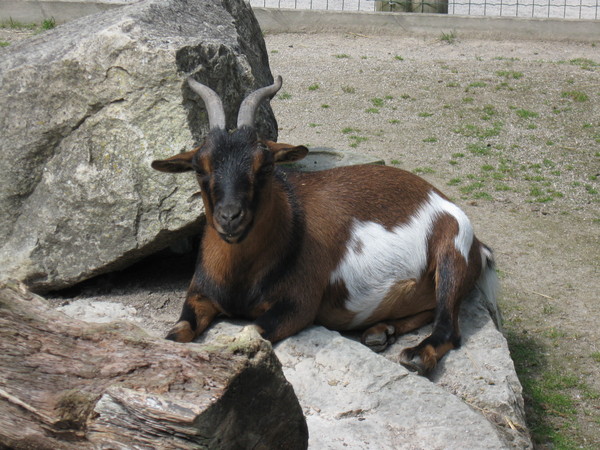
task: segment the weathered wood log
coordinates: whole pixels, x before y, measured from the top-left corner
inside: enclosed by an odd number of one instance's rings
[[[216,448],[291,449],[307,447],[308,433],[304,416],[291,386],[286,380],[269,343],[261,339],[253,329],[248,328],[238,335],[210,346],[195,344],[183,345],[150,337],[135,325],[122,323],[92,324],[71,319],[52,308],[44,299],[29,292],[19,283],[0,284],[0,447],[46,449],[123,448]]]

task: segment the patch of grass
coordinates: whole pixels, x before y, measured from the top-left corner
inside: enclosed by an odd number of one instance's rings
[[[434,143],[438,142],[438,139],[435,137],[430,137],[423,139],[423,142],[426,143]]]
[[[10,45],[10,42],[6,41],[0,41],[0,47],[6,47]]]
[[[350,55],[343,53],[342,54],[338,54],[334,55],[335,58],[340,59],[349,59],[350,57]]]
[[[494,199],[493,198],[489,193],[485,192],[481,191],[483,192],[476,192],[473,194],[473,198],[481,200],[486,200],[490,201]]]
[[[356,133],[360,132],[360,130],[355,128],[349,127],[347,127],[342,129],[342,133],[345,134]]]
[[[425,112],[421,112],[417,114],[419,115],[417,116],[425,118],[433,116],[433,113]]]
[[[391,124],[400,124],[401,122],[400,120],[396,119],[390,119],[389,122]]]
[[[600,66],[600,63],[594,61],[590,59],[584,58],[577,58],[569,61],[569,64],[574,65],[580,66],[582,68],[586,70],[590,70],[592,68]]]
[[[330,108],[330,105],[328,104],[323,104],[322,103],[321,108],[326,109]]]
[[[590,356],[595,362],[600,363],[600,352],[593,352]]]
[[[354,148],[358,147],[359,144],[368,140],[368,138],[363,136],[353,135],[351,136],[349,136],[350,142],[350,147]]]
[[[431,174],[435,173],[435,170],[433,168],[427,167],[419,167],[412,170],[412,172],[416,174]]]
[[[447,185],[451,186],[455,186],[460,184],[462,183],[462,179],[457,177],[458,178],[453,178],[447,182]]]
[[[377,114],[381,111],[377,108],[368,108],[364,111],[371,114]]]
[[[342,86],[342,92],[346,93],[347,94],[352,94],[356,93],[356,89],[354,87],[350,86]]]
[[[399,160],[395,159],[394,159],[390,161],[392,165],[399,165],[402,163]]]
[[[440,37],[440,41],[445,42],[449,44],[453,44],[457,41],[457,37],[456,32],[452,31],[448,33],[442,32],[442,33]]]
[[[483,108],[483,114],[481,117],[482,120],[490,120],[493,116],[497,115],[497,111],[493,105],[485,105]]]
[[[377,98],[373,98],[370,100],[374,107],[378,107],[379,108],[384,106],[384,99],[376,97]]]
[[[525,119],[537,118],[539,115],[538,113],[524,109],[516,109],[515,112],[516,113],[518,117]]]
[[[462,194],[471,194],[476,191],[481,189],[485,186],[484,182],[480,181],[474,181],[465,186],[464,186],[459,189]]]
[[[52,18],[45,19],[41,24],[42,31],[43,30],[48,30],[52,29],[56,27],[56,22],[53,16]]]
[[[588,194],[593,195],[597,195],[599,191],[591,185],[588,184],[584,186]]]
[[[283,93],[279,94],[277,98],[281,100],[287,100],[292,98],[292,95],[290,93],[286,92],[281,92]]]
[[[314,128],[321,126],[321,124],[313,123],[309,123],[309,125],[308,123],[309,127]]]
[[[399,55],[395,55],[394,58],[396,60],[400,61],[404,61],[404,58],[403,57]]]
[[[0,28],[10,29],[17,30],[32,30],[36,29],[38,25],[34,23],[26,23],[18,21],[14,21],[11,17],[8,22],[1,22],[0,24]]]
[[[462,99],[463,103],[472,103],[474,102],[474,98],[472,97],[465,97]]]
[[[562,98],[569,98],[576,102],[584,102],[589,100],[589,99],[588,95],[582,92],[578,91],[566,91],[561,94]]]
[[[476,143],[474,144],[470,144],[467,146],[467,150],[473,154],[479,156],[485,156],[490,154],[491,152],[491,147],[485,144],[480,143]]]
[[[485,82],[481,81],[477,81],[469,84],[465,90],[468,91],[469,91],[470,88],[479,88],[486,87],[487,85]]]
[[[505,70],[501,71],[497,71],[496,74],[497,76],[502,77],[509,79],[519,79],[523,77],[523,73],[521,72],[514,71],[508,70]]]
[[[308,85],[308,90],[311,91],[315,91],[319,89],[320,87],[321,86],[317,83],[314,83],[309,86]]]

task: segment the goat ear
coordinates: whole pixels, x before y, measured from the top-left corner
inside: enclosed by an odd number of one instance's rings
[[[172,173],[180,173],[193,170],[192,164],[192,160],[198,149],[194,149],[194,150],[180,154],[176,155],[165,160],[156,160],[151,163],[151,167],[156,170],[163,172]]]
[[[269,149],[273,154],[275,163],[287,163],[297,161],[303,159],[309,152],[307,148],[303,146],[295,146],[288,144],[282,143],[278,143],[271,141],[265,141],[265,143]]]

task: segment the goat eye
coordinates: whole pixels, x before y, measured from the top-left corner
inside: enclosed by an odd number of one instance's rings
[[[272,173],[274,169],[274,168],[273,164],[266,164],[261,167],[258,172],[259,175],[268,175]]]

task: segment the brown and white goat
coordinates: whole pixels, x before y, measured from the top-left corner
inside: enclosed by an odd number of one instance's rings
[[[282,81],[280,76],[274,84],[251,93],[241,105],[236,130],[227,132],[222,102],[214,91],[191,79],[187,80],[192,89],[202,97],[209,115],[210,130],[201,147],[152,164],[152,168],[166,172],[196,171],[207,219],[196,269],[179,320],[166,338],[181,342],[193,341],[219,315],[251,319],[263,337],[273,342],[286,338],[315,323],[337,330],[364,330],[361,342],[380,352],[399,335],[416,329],[433,320],[433,333],[417,346],[403,350],[402,359],[406,365],[420,371],[429,371],[446,352],[460,345],[458,316],[461,300],[486,279],[494,276],[492,251],[474,237],[472,226],[464,213],[438,190],[420,177],[399,169],[376,165],[351,166],[310,173],[300,173],[276,167],[275,163],[295,161],[307,156],[308,149],[261,140],[254,129],[255,112],[260,102],[271,97],[280,89]]]

